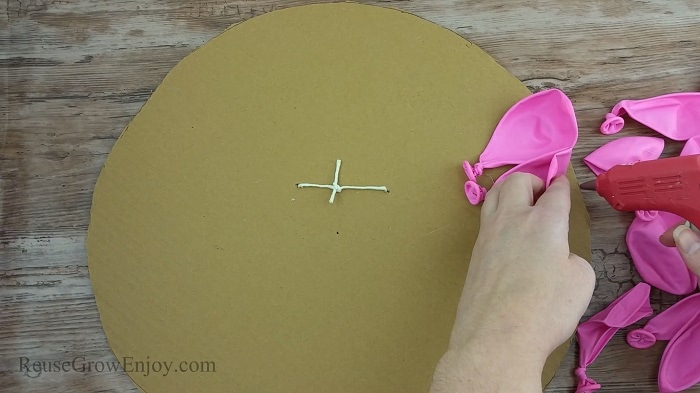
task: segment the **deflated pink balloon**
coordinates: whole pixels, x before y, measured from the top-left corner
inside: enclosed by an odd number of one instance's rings
[[[645,283],[639,283],[629,291],[618,298],[605,309],[577,327],[577,339],[580,347],[579,366],[576,370],[576,374],[579,379],[576,393],[589,393],[599,389],[601,385],[586,376],[586,369],[597,357],[605,346],[619,329],[626,327],[653,313],[649,302],[650,286]]]
[[[624,127],[624,120],[621,116],[626,114],[631,118],[656,131],[672,139],[681,141],[689,139],[694,136],[700,135],[700,93],[691,92],[689,93],[678,93],[663,95],[646,99],[636,100],[624,100],[615,105],[600,128],[601,133],[608,135],[619,132]]]
[[[660,393],[680,392],[700,382],[700,318],[697,317],[687,322],[677,335],[673,337],[666,348],[662,357],[659,371],[658,382]]]
[[[477,177],[481,175],[484,169],[510,165],[517,165],[496,180],[501,181],[510,174],[516,172],[524,172],[531,173],[543,179],[548,186],[554,177],[562,175],[566,172],[571,156],[572,149],[577,140],[578,130],[573,106],[567,96],[558,89],[542,91],[522,99],[507,111],[497,126],[488,144],[476,164],[472,165],[465,160],[463,167],[469,180],[465,184],[465,192],[472,205],[483,201],[487,190],[476,183]]]
[[[634,330],[627,335],[627,342],[633,347],[643,349],[651,346],[658,340],[664,341],[671,340],[664,351],[659,369],[658,384],[661,393],[678,392],[686,389],[700,382],[700,293],[687,297],[648,321],[644,328]]]
[[[657,340],[666,341],[670,340],[686,325],[688,321],[693,320],[700,314],[700,293],[685,298],[651,319],[647,323],[643,328],[631,331],[627,336],[627,341],[630,346],[639,349],[643,349],[651,347]]]
[[[698,136],[690,138],[685,144],[679,156],[683,156],[696,154],[700,154],[700,135],[698,135]]]
[[[626,164],[632,164],[637,162],[658,159],[663,151],[664,145],[664,140],[656,137],[636,136],[630,136],[617,139],[607,143],[595,150],[583,159],[584,162],[596,176],[606,172],[615,165]]]
[[[627,232],[626,239],[631,258],[637,270],[644,281],[655,287],[672,294],[679,295],[688,294],[694,291],[698,285],[698,277],[690,271],[677,250],[672,247],[667,247],[659,242],[660,235],[683,219],[675,214],[664,212],[658,212],[652,219],[647,220],[639,215],[634,219]]]

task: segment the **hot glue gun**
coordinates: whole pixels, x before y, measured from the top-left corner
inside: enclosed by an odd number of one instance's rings
[[[675,214],[687,220],[696,227],[700,226],[700,154],[638,162],[630,165],[617,165],[597,177],[597,179],[580,185],[581,189],[594,190],[601,196],[616,210],[626,212],[641,210],[654,210],[663,211]]]

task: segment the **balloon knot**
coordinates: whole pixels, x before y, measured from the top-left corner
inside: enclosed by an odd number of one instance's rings
[[[468,161],[464,161],[463,164],[463,168],[469,180],[472,181],[476,182],[477,177],[481,176],[483,173],[483,166],[481,163],[477,163],[472,166]]]
[[[656,337],[651,333],[643,329],[637,329],[628,333],[626,340],[629,345],[634,348],[643,349],[651,347],[656,341]]]
[[[470,180],[465,183],[464,190],[468,200],[473,205],[477,205],[484,200],[487,190],[483,187],[476,183],[475,181]]]
[[[482,175],[483,173],[483,166],[480,162],[476,162],[478,163],[474,164],[473,169],[474,173],[477,177]]]
[[[612,113],[609,113],[605,115],[606,120],[603,123],[600,128],[601,133],[608,135],[614,134],[618,132],[623,128],[624,124],[624,119],[621,117]]]
[[[657,217],[658,215],[658,211],[654,210],[639,210],[635,211],[636,218],[637,217],[641,220],[647,222],[651,221]]]
[[[575,370],[575,374],[578,378],[579,382],[577,386],[576,393],[592,393],[600,389],[602,386],[592,379],[586,376],[586,368],[580,367]]]

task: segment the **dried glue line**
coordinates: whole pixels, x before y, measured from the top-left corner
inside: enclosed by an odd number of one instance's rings
[[[364,190],[372,190],[388,192],[387,186],[341,186],[338,184],[339,178],[339,173],[341,164],[341,160],[337,160],[335,170],[333,183],[329,185],[325,185],[309,183],[301,183],[297,184],[297,188],[320,188],[331,189],[332,193],[328,203],[333,204],[336,194],[341,192],[345,189]]]

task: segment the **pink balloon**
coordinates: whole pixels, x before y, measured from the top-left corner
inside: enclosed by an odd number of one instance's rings
[[[573,107],[567,96],[558,89],[542,91],[522,99],[507,111],[497,126],[487,146],[480,156],[479,162],[473,165],[465,160],[463,167],[469,180],[465,184],[465,193],[472,204],[477,204],[483,200],[487,190],[476,183],[477,177],[481,175],[484,169],[510,165],[517,165],[499,177],[495,182],[501,181],[514,172],[528,172],[543,179],[548,187],[552,179],[565,173],[571,157],[571,153],[578,136],[578,129]]]
[[[688,322],[671,340],[665,350],[661,360],[658,379],[658,385],[661,393],[665,393],[678,392],[687,389],[700,382],[700,318],[696,317]]]
[[[608,135],[619,132],[624,127],[624,120],[621,116],[625,114],[642,124],[672,139],[681,141],[689,139],[694,136],[700,135],[700,92],[668,94],[641,100],[624,100],[615,105],[600,128],[601,133]]]
[[[658,377],[658,385],[661,393],[680,392],[700,382],[700,320],[700,293],[687,297],[648,321],[644,328],[634,330],[627,335],[627,342],[634,348],[647,348],[652,346],[657,340],[666,341],[670,340],[664,351],[661,361]]]
[[[632,164],[637,162],[658,159],[663,151],[664,145],[664,140],[656,137],[634,136],[620,138],[607,143],[591,153],[583,159],[584,163],[590,168],[593,173],[597,176],[607,171],[615,165],[626,164]]]
[[[643,349],[651,347],[657,340],[664,341],[671,340],[686,325],[689,320],[692,320],[700,314],[700,294],[694,294],[680,301],[648,321],[646,325],[642,328],[631,331],[627,336],[627,341],[630,346],[639,349]]]
[[[660,243],[659,239],[660,235],[683,219],[676,215],[665,212],[658,212],[654,218],[647,220],[638,215],[627,230],[626,240],[632,261],[643,280],[653,286],[667,292],[677,295],[689,294],[698,287],[698,277],[690,271],[677,250],[672,247],[667,247]]]
[[[586,376],[586,369],[597,357],[605,346],[619,329],[626,327],[653,313],[649,302],[650,286],[644,283],[639,283],[629,291],[618,298],[605,309],[577,327],[577,339],[580,347],[579,366],[575,372],[579,380],[576,393],[588,393],[600,389],[600,385]]]

